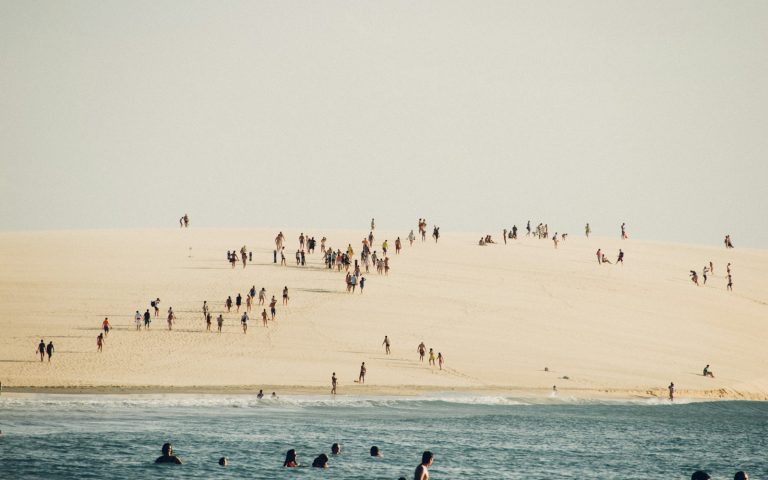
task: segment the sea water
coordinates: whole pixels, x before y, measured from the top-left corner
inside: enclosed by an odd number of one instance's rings
[[[688,479],[694,470],[705,469],[716,479],[730,479],[737,470],[746,470],[754,480],[768,478],[768,403],[735,401],[702,402],[630,401],[580,401],[571,397],[534,399],[442,395],[410,398],[314,397],[284,397],[274,400],[242,395],[51,395],[3,394],[0,399],[0,478],[122,478],[398,479],[402,475],[410,480],[424,450],[434,452],[433,479]],[[286,450],[296,448],[300,464],[310,466],[314,457],[323,452],[331,457],[329,470],[308,468],[282,469]],[[164,442],[171,442],[184,465],[154,465]],[[371,458],[368,451],[373,444],[381,448],[383,458]],[[340,456],[330,456],[330,446],[336,441],[343,446]],[[231,463],[226,469],[216,463],[221,456],[228,456]]]

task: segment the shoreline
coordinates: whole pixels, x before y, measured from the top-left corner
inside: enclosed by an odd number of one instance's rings
[[[0,395],[6,394],[117,395],[136,395],[193,394],[216,395],[254,395],[263,389],[265,396],[275,392],[279,395],[304,396],[320,396],[329,394],[330,387],[320,387],[289,385],[262,385],[258,386],[240,385],[208,386],[201,385],[185,386],[136,385],[128,386],[107,385],[99,386],[3,386]],[[503,396],[513,398],[538,398],[550,396],[552,390],[544,388],[505,387],[501,386],[477,388],[467,387],[448,387],[403,385],[401,386],[355,386],[352,392],[341,391],[337,397],[415,397],[442,394],[486,396]],[[559,388],[558,396],[590,400],[625,400],[652,399],[667,400],[667,393],[665,388],[650,389],[572,388]],[[742,392],[726,389],[714,389],[712,390],[678,390],[676,398],[690,400],[726,401],[731,400],[758,401],[768,401],[768,393]]]

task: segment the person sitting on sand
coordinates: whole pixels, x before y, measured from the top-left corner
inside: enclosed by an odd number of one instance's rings
[[[422,460],[420,465],[416,468],[414,476],[414,480],[429,480],[429,475],[428,469],[433,463],[433,456],[432,452],[428,451],[424,451],[422,455]]]
[[[479,246],[485,246],[486,244],[485,239],[482,237],[481,237],[478,243]]]
[[[327,469],[328,467],[328,462],[329,458],[325,453],[318,455],[314,460],[312,464],[313,469],[314,468],[323,468]]]
[[[155,464],[174,464],[178,465],[183,463],[182,462],[179,457],[173,454],[172,444],[166,443],[161,447],[162,455],[155,460]]]
[[[713,372],[709,369],[710,365],[708,364],[704,367],[703,372],[703,376],[708,377],[714,378]]]
[[[612,264],[606,257],[604,253],[602,255],[601,262],[604,263]]]
[[[297,455],[295,449],[291,449],[287,451],[286,456],[283,467],[290,468],[294,468],[299,466],[297,459]]]

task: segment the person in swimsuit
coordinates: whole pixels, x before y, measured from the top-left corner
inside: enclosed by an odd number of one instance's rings
[[[297,455],[295,449],[291,449],[287,451],[286,456],[283,467],[290,468],[294,468],[299,466],[297,459]]]
[[[668,387],[669,395],[669,399],[670,401],[674,401],[674,399],[675,387],[673,382],[672,381]]]
[[[155,461],[156,464],[174,464],[178,465],[182,463],[179,457],[173,454],[173,450],[170,443],[165,443],[162,447],[162,456],[158,457]]]
[[[360,292],[362,295],[364,287],[366,279],[364,279],[366,278],[361,276],[359,283],[360,285]]]
[[[332,455],[340,455],[341,453],[341,448],[340,444],[336,443],[334,443],[333,445],[332,443],[331,451]]]
[[[332,382],[332,386],[331,393],[332,395],[336,395],[337,391],[337,378],[335,372],[333,372],[331,380]]]
[[[151,316],[149,310],[150,309],[147,309],[144,314],[144,328],[147,329],[148,329],[151,322]]]
[[[174,322],[175,318],[175,315],[172,309],[172,307],[169,307],[168,315],[167,320],[169,330],[172,330],[172,326]]]
[[[598,264],[601,264],[602,262],[602,254],[601,249],[598,249],[596,253]]]
[[[382,345],[385,346],[385,352],[388,356],[391,353],[390,348],[390,342],[387,335],[386,334],[383,342]]]
[[[159,306],[160,300],[158,297],[155,301],[151,302],[151,307],[155,308],[154,309],[154,313],[155,317],[158,317],[159,315]]]
[[[437,359],[440,371],[441,369],[442,371],[442,367],[445,360],[441,353],[442,352],[438,352]]]
[[[102,323],[102,327],[104,332],[104,336],[107,337],[111,326],[107,318],[106,317]]]
[[[732,287],[733,283],[732,281],[732,277],[730,273],[728,273],[727,278],[728,282],[727,285],[727,289],[728,291],[732,291]]]
[[[103,347],[104,339],[103,333],[100,333],[97,337],[97,350],[98,352],[102,352]]]
[[[429,351],[428,365],[435,366],[435,356],[434,352],[432,348],[430,348]]]
[[[283,305],[288,305],[289,297],[288,292],[288,288],[286,285],[283,290],[282,297],[283,301]]]
[[[46,349],[46,345],[43,339],[41,339],[39,344],[38,345],[37,352],[39,353],[42,363],[44,359]]]
[[[244,312],[241,318],[241,324],[244,333],[247,333],[247,329],[248,323],[249,318],[247,312]]]
[[[414,476],[414,480],[429,480],[429,475],[428,469],[433,463],[433,456],[432,452],[428,451],[424,451],[422,456],[422,460],[420,465],[416,468]]]
[[[365,366],[365,362],[362,362],[362,364],[360,370],[358,382],[362,384],[363,382],[364,384],[365,376],[367,370]]]
[[[230,295],[228,297],[225,302],[225,306],[227,309],[228,314],[231,310],[232,305],[233,303]]]
[[[206,331],[211,331],[212,319],[212,314],[209,312],[207,312],[206,315]]]
[[[265,308],[262,312],[261,314],[263,322],[263,326],[266,327],[268,327],[268,316]]]
[[[426,347],[423,341],[418,345],[417,350],[418,354],[419,352],[419,358],[420,362],[423,362],[425,355],[426,351]]]
[[[221,333],[223,325],[224,320],[222,314],[220,314],[217,318],[218,333]]]
[[[247,294],[246,299],[246,311],[250,313],[252,310],[253,297],[249,294]]]
[[[276,305],[277,301],[273,295],[269,305],[270,308],[271,318],[273,320],[275,319],[276,311]]]
[[[54,346],[52,342],[53,341],[50,341],[46,348],[47,358],[48,356],[48,362],[50,363],[52,355],[53,355],[54,351]]]

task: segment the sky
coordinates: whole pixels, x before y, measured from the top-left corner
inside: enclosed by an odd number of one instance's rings
[[[768,2],[760,1],[268,1],[0,1],[0,230],[175,227],[181,214],[189,213],[193,226],[224,228],[366,228],[373,216],[380,228],[412,228],[419,217],[440,225],[443,235],[451,231],[493,233],[528,221],[549,223],[550,229],[579,235],[588,221],[596,235],[618,235],[622,221],[633,238],[719,245],[727,232],[738,246],[768,248],[766,182],[768,178]]]

